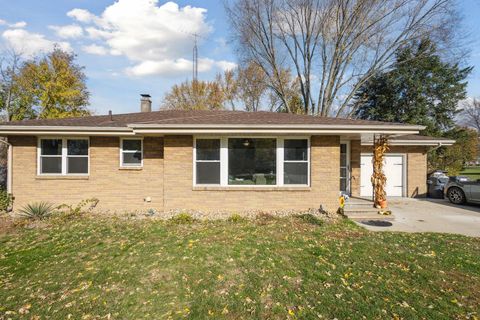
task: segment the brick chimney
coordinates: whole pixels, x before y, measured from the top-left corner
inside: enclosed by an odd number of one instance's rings
[[[140,103],[141,108],[141,112],[151,112],[151,104],[152,106],[151,96],[148,94],[141,94],[141,105]]]

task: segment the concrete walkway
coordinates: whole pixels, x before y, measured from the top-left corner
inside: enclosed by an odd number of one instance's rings
[[[357,222],[360,225],[370,230],[379,231],[427,232],[439,232],[460,234],[470,236],[480,237],[480,205],[454,205],[443,199],[419,199],[399,198],[389,200],[389,207],[395,216],[395,220],[391,221],[392,225],[384,227],[370,226]]]

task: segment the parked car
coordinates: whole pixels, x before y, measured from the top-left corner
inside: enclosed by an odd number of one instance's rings
[[[480,181],[478,180],[473,181],[469,178],[465,176],[452,176],[449,180],[444,189],[446,198],[453,204],[462,204],[467,202],[474,203],[480,203]]]
[[[449,177],[444,173],[446,172],[442,171],[437,170],[431,174],[427,180],[428,188],[428,196],[432,198],[436,198],[443,199],[444,197],[444,188],[447,183],[448,183],[449,179]]]

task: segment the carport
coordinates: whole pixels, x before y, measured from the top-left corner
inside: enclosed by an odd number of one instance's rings
[[[387,197],[425,197],[427,193],[427,186],[426,182],[427,174],[427,152],[433,148],[452,145],[456,141],[448,139],[417,135],[405,135],[407,136],[391,137],[389,143],[390,149],[385,156],[384,171],[387,178],[386,187],[386,191]],[[351,152],[351,195],[355,197],[363,197],[368,198],[372,196],[372,186],[370,180],[373,171],[372,162],[372,141],[369,140],[365,141],[361,141],[361,145],[357,148],[352,145]]]

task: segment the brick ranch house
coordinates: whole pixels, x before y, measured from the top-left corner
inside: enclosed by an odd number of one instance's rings
[[[356,196],[371,196],[372,140],[375,134],[391,135],[391,150],[386,158],[387,192],[388,197],[421,197],[426,195],[426,153],[428,148],[451,144],[455,141],[419,136],[423,126],[371,121],[316,117],[312,116],[265,112],[201,111],[163,111],[151,112],[151,101],[145,96],[142,100],[142,112],[61,119],[30,120],[0,124],[0,135],[8,137],[9,159],[8,189],[14,198],[14,210],[35,201],[47,201],[55,204],[74,203],[94,197],[99,199],[98,211],[190,210],[242,212],[248,210],[300,210],[322,207],[327,210],[337,210],[340,192]]]

